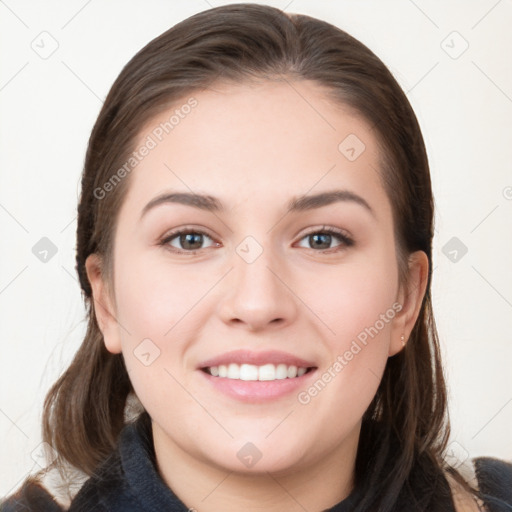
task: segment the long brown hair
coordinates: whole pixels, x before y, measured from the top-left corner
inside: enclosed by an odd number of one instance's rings
[[[355,485],[364,490],[355,510],[391,511],[420,477],[433,482],[432,489],[424,492],[436,493],[435,480],[444,468],[443,457],[450,431],[447,413],[447,396],[431,302],[430,286],[432,263],[433,203],[428,163],[424,143],[416,117],[405,95],[385,65],[363,44],[333,25],[304,15],[289,15],[275,8],[252,4],[237,4],[210,9],[184,20],[149,43],[125,66],[108,94],[91,135],[86,156],[78,214],[76,267],[88,310],[88,326],[86,336],[71,365],[54,385],[44,401],[43,438],[60,453],[57,464],[68,464],[90,475],[114,448],[119,434],[126,422],[126,404],[133,391],[122,356],[107,352],[95,316],[90,284],[85,271],[85,259],[94,252],[102,256],[104,277],[111,279],[113,236],[118,213],[130,182],[129,175],[100,197],[98,192],[127,161],[143,128],[154,116],[187,97],[219,80],[241,83],[254,79],[306,79],[318,83],[336,103],[350,106],[370,123],[382,149],[381,173],[393,210],[401,276],[405,275],[408,253],[419,250],[426,252],[430,263],[427,289],[418,319],[405,349],[389,359],[377,393],[364,416],[356,464]],[[410,503],[410,510],[432,510],[433,499],[422,504]]]

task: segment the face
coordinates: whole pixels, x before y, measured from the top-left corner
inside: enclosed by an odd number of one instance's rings
[[[426,270],[411,265],[411,291],[400,286],[391,206],[381,181],[377,140],[366,122],[348,109],[330,102],[318,85],[305,81],[218,86],[193,95],[189,108],[179,109],[189,98],[154,120],[141,132],[138,148],[151,139],[156,143],[131,173],[129,187],[116,226],[113,259],[113,301],[106,296],[101,279],[94,272],[95,258],[88,260],[88,273],[93,286],[97,315],[109,351],[122,352],[135,392],[152,418],[156,450],[166,447],[210,465],[237,472],[292,472],[353,450],[357,445],[361,418],[376,393],[388,357],[402,349],[401,335],[407,339],[415,320],[423,290],[417,283]],[[162,128],[178,108],[179,118],[167,132]]]

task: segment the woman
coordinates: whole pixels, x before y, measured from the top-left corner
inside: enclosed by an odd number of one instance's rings
[[[406,97],[382,62],[360,42],[325,22],[263,6],[240,4],[212,9],[186,19],[147,45],[124,68],[108,95],[89,141],[78,211],[77,270],[89,308],[88,334],[70,366],[45,399],[44,439],[59,454],[39,484],[34,478],[4,504],[3,510],[129,511],[134,510],[400,511],[511,510],[512,465],[495,459],[476,459],[473,482],[443,462],[449,431],[445,386],[431,304],[433,204],[427,158],[419,126]],[[59,489],[48,482],[56,471],[63,482]]]

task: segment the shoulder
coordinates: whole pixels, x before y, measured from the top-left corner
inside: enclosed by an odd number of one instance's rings
[[[80,473],[80,478],[71,478],[70,482],[74,486],[69,491],[65,499],[60,495],[58,486],[50,485],[50,481],[32,478],[24,482],[22,488],[0,504],[0,512],[89,512],[93,510],[97,512],[126,512],[137,509],[137,497],[132,484],[128,477],[139,479],[144,477],[150,461],[148,431],[151,425],[150,418],[148,427],[148,418],[142,417],[140,421],[128,423],[120,434],[118,445],[97,468],[92,475],[86,476]],[[130,475],[125,474],[127,468]]]
[[[459,468],[458,472],[477,492],[478,497],[474,497],[450,474],[446,474],[451,490],[456,512],[476,512],[480,511],[493,512],[512,512],[512,463],[489,457],[474,458],[471,463]]]
[[[128,512],[140,509],[138,502],[139,498],[133,487],[133,479],[144,480],[149,456],[145,451],[150,449],[145,444],[144,435],[151,426],[149,415],[141,415],[137,421],[126,424],[119,436],[117,447],[98,467],[88,480],[83,485],[72,501],[68,512],[89,512],[93,510],[97,512]]]
[[[64,509],[59,505],[51,494],[35,479],[28,479],[17,492],[0,503],[0,512],[64,512]]]
[[[91,510],[98,512],[105,512],[112,510],[110,500],[117,500],[119,496],[123,494],[123,490],[124,476],[122,472],[119,453],[115,450],[106,460],[84,484],[74,498],[70,505],[69,512],[88,512]]]
[[[473,460],[478,485],[484,501],[491,512],[512,511],[512,463],[498,459],[489,457],[480,457]]]

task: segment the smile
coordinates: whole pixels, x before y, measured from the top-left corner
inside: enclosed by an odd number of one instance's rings
[[[260,365],[231,363],[228,365],[222,365],[203,368],[203,371],[214,377],[248,381],[268,381],[297,378],[302,376],[312,369],[311,367],[298,367],[294,365],[278,364],[276,365],[271,363]]]

